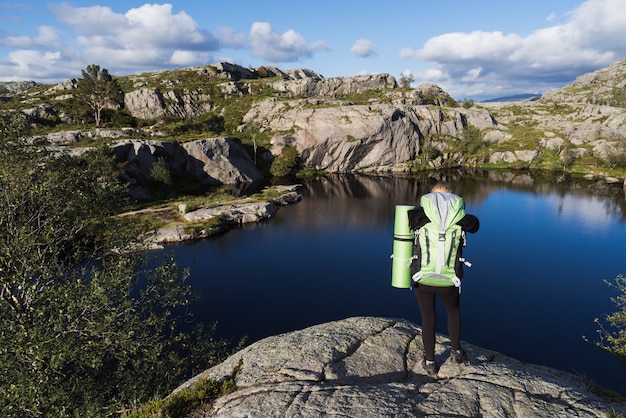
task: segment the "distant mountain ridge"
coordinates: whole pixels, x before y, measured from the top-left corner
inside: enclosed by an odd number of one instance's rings
[[[536,100],[541,98],[542,94],[519,94],[515,95],[507,96],[502,97],[494,98],[481,101],[481,103],[504,102],[514,102],[521,101]]]

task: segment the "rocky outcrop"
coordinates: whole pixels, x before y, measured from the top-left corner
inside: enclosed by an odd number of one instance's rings
[[[161,162],[174,174],[188,173],[195,177],[204,185],[237,184],[255,181],[263,178],[253,161],[240,144],[229,138],[208,138],[180,144],[172,142],[149,140],[125,140],[116,142],[113,149],[119,160],[128,162],[127,170],[133,178],[140,176],[147,179],[151,178],[153,167],[157,162]]]
[[[168,116],[178,117],[183,119],[195,117],[212,110],[210,103],[207,96],[199,91],[195,91],[182,93],[176,90],[168,90],[141,88],[125,94],[124,99],[125,108],[135,117],[141,119],[150,119]]]
[[[391,96],[399,97],[401,99],[393,101],[411,105],[431,105],[449,107],[455,107],[456,103],[440,86],[430,83],[423,83],[411,90],[404,92],[397,92]]]
[[[489,131],[483,133],[488,142],[495,143],[519,140],[515,136],[506,133],[506,126],[515,126],[521,123],[534,127],[533,131],[538,131],[542,136],[538,138],[536,151],[548,150],[555,151],[563,157],[579,157],[590,155],[600,158],[604,158],[611,153],[623,153],[622,145],[626,137],[626,109],[622,108],[603,105],[579,103],[571,103],[565,104],[552,102],[549,98],[555,96],[546,96],[540,100],[529,102],[522,105],[507,103],[482,103],[480,106],[497,115],[497,119],[503,130],[494,134]],[[496,152],[500,155],[492,155],[489,161],[506,161],[511,158],[511,152],[506,153]],[[556,113],[554,109],[562,108],[567,109]],[[520,156],[529,157],[529,153],[525,153]],[[508,156],[503,160],[502,155]]]
[[[375,90],[392,89],[397,87],[396,79],[388,74],[378,74],[348,77],[324,78],[314,73],[312,74],[300,72],[292,79],[272,81],[267,84],[281,96],[292,97],[319,97],[334,98],[341,95],[346,95],[362,93],[368,91]]]
[[[238,390],[216,400],[211,407],[200,407],[187,417],[309,417],[332,416],[348,418],[413,417],[439,416],[460,417],[603,417],[610,413],[626,413],[626,403],[609,401],[591,393],[580,377],[544,366],[525,364],[496,352],[464,343],[469,359],[466,364],[457,364],[448,359],[450,349],[449,340],[441,335],[437,337],[436,358],[441,365],[436,377],[428,376],[421,365],[422,355],[421,329],[409,321],[397,319],[369,317],[353,317],[263,339],[234,354],[222,363],[198,375],[175,390],[177,394],[208,378],[219,380],[233,377]]]
[[[621,60],[608,67],[589,73],[579,76],[572,84],[560,89],[547,92],[543,95],[542,100],[564,103],[581,103],[626,108],[626,98],[624,95],[624,89],[626,89],[626,60]]]
[[[14,81],[12,82],[0,82],[0,98],[5,98],[10,99],[14,95],[33,88],[39,84],[33,81]]]
[[[221,184],[245,183],[262,179],[263,175],[259,171],[250,156],[239,143],[230,138],[209,138],[181,144],[186,158],[182,165],[186,171],[201,179],[205,185]]]
[[[547,92],[538,100],[515,103],[481,103],[480,105],[497,115],[498,121],[503,127],[512,127],[522,123],[543,134],[538,140],[537,150],[495,152],[489,157],[489,162],[530,162],[541,154],[543,149],[555,152],[564,160],[588,156],[603,159],[612,154],[622,155],[624,151],[623,143],[626,138],[626,101],[623,93],[626,86],[626,60],[622,60],[606,68],[580,76],[571,84],[560,89]],[[501,131],[496,134],[487,131],[483,137],[488,143],[498,143],[517,139],[511,135],[506,135]]]
[[[185,232],[185,223],[170,225],[159,229],[143,236],[143,241],[148,245],[150,249],[157,249],[161,248],[162,244],[171,243],[176,243],[196,239],[203,238],[223,232],[227,228],[232,226],[265,221],[275,215],[278,210],[278,206],[272,202],[251,202],[247,203],[224,205],[219,205],[211,207],[202,208],[189,212],[183,214],[183,218],[188,222],[203,221],[218,217],[222,217],[222,223],[217,230],[202,230],[190,232]]]
[[[539,150],[517,150],[515,151],[508,151],[496,152],[492,153],[489,157],[489,163],[493,163],[504,162],[509,163],[522,162],[530,164],[533,160],[539,156],[540,154]]]
[[[183,214],[186,221],[193,221],[210,219],[216,217],[221,216],[225,218],[227,222],[238,224],[257,222],[268,219],[276,213],[279,208],[271,202],[253,202],[255,203],[237,204],[232,205],[203,208]]]
[[[86,141],[102,139],[110,139],[117,140],[131,137],[135,131],[131,129],[124,129],[120,130],[112,129],[89,129],[87,130],[67,130],[37,135],[27,138],[27,143],[42,144],[49,144],[62,146],[65,145],[72,145],[82,140]]]
[[[415,157],[427,158],[432,167],[504,162],[529,166],[532,162],[552,160],[557,153],[558,164],[566,165],[574,159],[587,156],[597,159],[614,159],[623,154],[626,135],[626,104],[623,93],[626,83],[626,59],[607,68],[580,76],[572,85],[544,94],[539,100],[511,103],[486,103],[460,107],[441,87],[427,82],[414,88],[400,88],[394,77],[384,73],[359,76],[326,78],[314,71],[305,69],[283,70],[273,67],[246,68],[228,63],[128,76],[127,84],[133,86],[125,93],[125,107],[136,118],[149,120],[167,118],[192,119],[208,112],[223,116],[229,104],[243,96],[259,96],[241,102],[240,111],[248,110],[238,130],[266,135],[271,132],[271,155],[266,155],[268,160],[277,156],[286,145],[296,146],[303,165],[332,172],[371,171],[406,171]],[[21,92],[21,107],[34,106],[21,111],[35,123],[52,124],[69,120],[54,103],[70,97],[77,84],[76,78],[47,88]],[[464,160],[461,141],[478,137],[486,147],[471,160]],[[71,135],[55,135],[46,139],[53,144],[75,141]],[[542,160],[543,151],[548,151],[548,160]],[[146,130],[141,135],[160,135]],[[420,154],[426,144],[429,152]]]
[[[278,196],[267,201],[257,201],[249,197],[233,202],[222,203],[190,209],[186,204],[181,204],[176,208],[162,208],[157,210],[161,211],[176,210],[181,214],[185,221],[184,223],[173,224],[156,230],[144,235],[142,239],[149,249],[160,249],[165,243],[176,243],[195,239],[204,238],[224,232],[231,227],[251,223],[262,222],[268,220],[274,216],[280,207],[297,203],[303,198],[300,193],[301,185],[294,185],[272,186],[273,190],[282,193]],[[202,224],[215,218],[219,218],[220,222],[214,227]],[[121,216],[141,213],[152,212],[156,210],[149,209],[126,213]],[[186,231],[186,223],[192,223],[193,227]],[[205,226],[198,230],[197,225]]]
[[[443,148],[447,139],[462,137],[469,121],[478,127],[498,129],[498,125],[488,111],[481,109],[441,108],[432,106],[415,106],[375,103],[368,105],[346,105],[326,106],[312,99],[287,101],[272,98],[255,104],[244,117],[244,123],[258,123],[274,132],[290,132],[274,136],[271,140],[271,153],[278,156],[284,146],[295,146],[304,166],[332,172],[375,171],[393,171],[395,166],[416,158],[425,137],[436,138],[429,141],[432,146]]]

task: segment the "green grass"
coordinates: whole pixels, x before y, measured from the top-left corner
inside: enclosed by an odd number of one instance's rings
[[[218,381],[207,379],[191,388],[183,390],[164,399],[156,400],[143,405],[140,409],[121,415],[126,418],[180,418],[200,409],[204,410],[208,410],[214,400],[226,394],[236,391],[236,385],[233,379]]]

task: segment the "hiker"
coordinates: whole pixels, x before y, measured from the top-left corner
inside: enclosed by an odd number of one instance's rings
[[[424,350],[424,357],[422,364],[429,375],[436,375],[437,369],[434,354],[435,347],[436,295],[440,298],[446,310],[448,322],[448,332],[451,343],[451,351],[450,358],[457,363],[463,363],[468,359],[460,344],[461,332],[460,299],[460,281],[463,275],[463,266],[465,261],[462,256],[465,232],[474,233],[479,230],[479,221],[476,216],[465,213],[463,200],[452,192],[448,186],[439,183],[431,189],[431,193],[422,196],[419,207],[408,211],[409,225],[411,230],[416,232],[415,247],[414,260],[411,266],[412,277],[414,282],[413,286],[420,310],[422,322],[422,335]],[[425,230],[432,227],[438,220],[429,218],[441,217],[443,212],[444,222],[447,215],[455,216],[447,222],[454,222],[453,227],[460,231],[456,246],[456,253],[452,262],[448,254],[448,267],[435,266],[436,256],[432,254],[425,255],[425,251],[433,252],[439,241],[443,241],[442,230],[436,231],[439,239],[429,240]],[[445,251],[453,247],[449,243]],[[420,233],[422,242],[417,241]],[[456,206],[455,210],[450,208]]]

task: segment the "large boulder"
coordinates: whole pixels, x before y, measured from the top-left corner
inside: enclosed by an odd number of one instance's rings
[[[116,142],[113,149],[118,160],[125,161],[129,164],[128,170],[132,176],[140,176],[144,178],[150,178],[152,169],[157,161],[162,161],[173,174],[187,173],[193,175],[204,185],[209,186],[213,185],[246,183],[259,180],[263,177],[251,158],[239,143],[230,138],[221,137],[203,139],[181,144],[173,142],[152,140],[125,140]]]
[[[341,95],[346,95],[362,93],[366,91],[379,90],[398,87],[394,77],[387,74],[380,74],[364,75],[349,77],[345,77],[324,78],[320,75],[311,71],[301,70],[298,72],[292,72],[284,79],[268,83],[270,87],[281,95],[285,95],[289,97],[323,97],[331,99]]]
[[[141,119],[147,119],[158,118],[168,116],[178,117],[182,119],[196,117],[211,110],[207,96],[197,91],[184,92],[182,93],[175,90],[165,90],[149,88],[139,88],[139,89],[126,93],[124,97],[124,106],[130,113],[134,117]]]
[[[210,185],[215,184],[237,184],[255,181],[263,178],[250,156],[239,143],[230,138],[209,138],[181,144],[186,156],[186,171],[203,180],[204,184]]]
[[[177,394],[208,378],[217,379],[235,378],[237,390],[216,400],[211,407],[201,407],[187,417],[311,417],[330,416],[346,418],[413,417],[437,416],[456,417],[601,417],[626,412],[626,403],[608,401],[590,392],[580,377],[547,367],[525,364],[496,352],[465,343],[464,347],[469,354],[469,363],[459,365],[448,359],[450,349],[449,340],[441,335],[437,337],[436,358],[442,364],[436,378],[428,376],[421,366],[422,355],[421,328],[406,320],[370,317],[353,317],[263,339],[236,353],[222,363],[198,375],[175,390]]]

